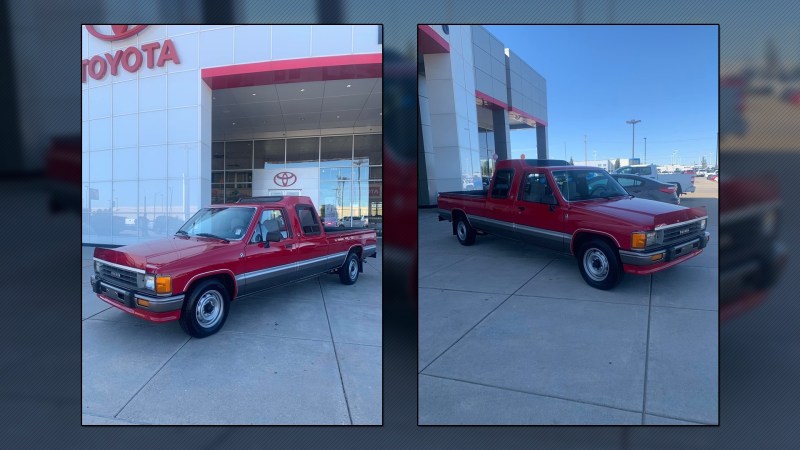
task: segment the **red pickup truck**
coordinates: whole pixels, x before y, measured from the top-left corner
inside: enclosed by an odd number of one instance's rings
[[[375,230],[323,227],[311,200],[304,196],[274,197],[243,199],[233,204],[214,205],[200,210],[171,237],[115,248],[96,248],[94,252],[94,273],[91,279],[92,288],[101,300],[124,311],[149,321],[158,322],[179,320],[184,331],[195,337],[204,337],[215,333],[224,325],[232,300],[276,286],[317,276],[324,273],[338,273],[341,282],[349,285],[356,282],[366,257],[375,257],[378,249]]]
[[[495,173],[487,190],[440,193],[438,199],[439,219],[453,222],[453,233],[462,245],[473,245],[478,234],[492,234],[513,238],[575,255],[584,280],[593,287],[606,290],[617,285],[623,273],[650,274],[678,264],[699,254],[707,245],[710,236],[706,230],[707,214],[705,208],[690,208],[632,197],[604,170],[599,168],[564,165],[563,161],[535,160],[509,160],[498,162]]]

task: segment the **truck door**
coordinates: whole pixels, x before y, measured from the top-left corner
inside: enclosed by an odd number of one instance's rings
[[[487,217],[474,217],[470,216],[471,223],[478,228],[494,234],[500,235],[513,236],[513,224],[516,217],[513,194],[514,190],[513,188],[515,181],[515,171],[512,169],[504,169],[497,171],[490,187],[487,199],[485,203],[485,208]]]
[[[298,278],[306,277],[322,273],[330,269],[337,261],[341,264],[344,260],[345,255],[341,255],[341,260],[333,261],[333,255],[329,255],[328,241],[319,218],[313,205],[300,204],[295,206],[298,230],[302,237],[297,243],[295,249],[295,255],[298,265]]]
[[[569,236],[563,233],[564,227],[564,217],[566,210],[563,206],[559,204],[554,193],[554,187],[547,177],[545,171],[538,170],[524,173],[518,194],[514,200],[515,208],[514,232],[517,238],[530,243],[563,252],[567,247],[567,240]]]
[[[257,291],[291,281],[296,277],[297,265],[293,253],[297,238],[288,225],[286,211],[281,208],[265,208],[258,217],[255,231],[245,249],[245,264],[244,284],[239,286],[240,292],[244,290],[243,294]],[[278,242],[268,242],[267,237],[268,231],[274,236],[280,235],[282,239]]]

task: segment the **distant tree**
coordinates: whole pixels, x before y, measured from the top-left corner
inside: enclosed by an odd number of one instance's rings
[[[569,160],[570,165],[574,165],[574,162],[572,157],[570,157],[570,162]]]
[[[621,163],[619,158],[617,158],[614,164],[614,170],[616,170],[620,168]]]
[[[703,155],[701,162],[701,167],[704,169],[708,168],[707,167],[707,162],[704,156]]]

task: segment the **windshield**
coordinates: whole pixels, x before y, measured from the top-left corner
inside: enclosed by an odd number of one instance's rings
[[[554,171],[553,176],[560,192],[566,201],[575,201],[615,197],[628,195],[624,188],[605,171],[601,169],[594,170],[590,169],[578,170]]]
[[[228,240],[241,240],[244,236],[255,212],[255,208],[231,207],[213,207],[201,209],[186,223],[179,229],[177,233],[192,236],[204,235],[208,237],[216,237]]]

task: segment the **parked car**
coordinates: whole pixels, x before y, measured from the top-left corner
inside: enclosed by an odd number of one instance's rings
[[[710,181],[713,181],[718,182],[718,175],[711,175],[709,178]]]
[[[715,170],[715,171],[707,173],[706,178],[710,180],[713,177],[718,175],[718,171]]]
[[[692,175],[696,175],[695,171],[693,169],[683,170],[683,174]]]
[[[611,289],[617,285],[624,273],[649,274],[666,269],[700,254],[708,243],[709,234],[706,230],[707,214],[705,208],[690,208],[631,197],[605,170],[593,167],[539,165],[533,160],[508,160],[499,162],[488,191],[444,192],[438,195],[438,219],[453,222],[452,231],[461,245],[474,245],[477,235],[489,233],[520,240],[576,256],[580,272],[587,284],[598,289]]]
[[[201,209],[171,237],[114,248],[96,248],[94,252],[94,273],[90,279],[93,290],[101,300],[130,314],[152,322],[179,321],[184,331],[194,337],[202,338],[215,333],[222,327],[228,315],[231,301],[266,289],[326,273],[338,273],[341,283],[348,285],[356,283],[366,258],[376,256],[377,244],[375,230],[344,230],[323,227],[310,199],[304,196],[241,198],[237,203],[217,205]]]
[[[368,226],[369,221],[367,216],[346,216],[339,220],[338,226],[341,227],[364,228]]]
[[[675,204],[680,204],[680,198],[677,194],[677,185],[665,183],[635,175],[610,174],[626,191],[630,195],[635,197]]]
[[[684,173],[680,173],[680,169],[675,169],[677,173],[669,174],[659,173],[655,164],[648,165],[635,165],[619,167],[614,173],[623,174],[627,174],[638,175],[663,182],[677,185],[677,192],[679,196],[683,194],[695,192],[694,175],[689,175]]]
[[[697,171],[696,176],[705,178],[707,174],[707,173],[706,169],[701,169]]]

